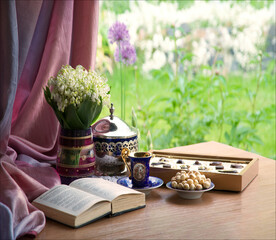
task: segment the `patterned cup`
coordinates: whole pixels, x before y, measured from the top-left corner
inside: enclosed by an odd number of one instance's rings
[[[126,162],[126,157],[129,157],[131,161],[131,167],[129,170],[131,174],[131,178],[133,187],[138,188],[143,188],[148,186],[149,184],[149,163],[152,156],[151,153],[147,152],[135,152],[129,153],[129,149],[123,149],[122,152],[122,157],[126,164],[128,168],[130,168],[129,167]]]

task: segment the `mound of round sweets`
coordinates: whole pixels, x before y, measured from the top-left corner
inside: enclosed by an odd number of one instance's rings
[[[211,180],[210,178],[206,178],[206,176],[197,171],[188,171],[190,172],[180,171],[182,172],[177,172],[176,175],[171,178],[171,185],[173,188],[187,190],[200,190],[209,188],[211,185]]]

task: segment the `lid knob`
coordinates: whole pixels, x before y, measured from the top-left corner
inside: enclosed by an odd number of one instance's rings
[[[115,109],[113,106],[113,103],[111,103],[111,106],[109,110],[110,112],[110,120],[113,120],[113,116],[114,118],[113,114]]]

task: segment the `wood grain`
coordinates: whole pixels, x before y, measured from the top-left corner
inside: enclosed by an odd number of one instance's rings
[[[73,229],[61,224],[48,219],[46,226],[42,232],[37,237],[37,239],[275,239],[275,161],[263,157],[259,157],[259,174],[249,185],[244,191],[240,193],[223,191],[213,191],[203,194],[202,198],[197,200],[186,200],[182,199],[174,192],[164,187],[153,190],[146,200],[146,208],[131,212],[115,217],[102,219],[79,229]]]

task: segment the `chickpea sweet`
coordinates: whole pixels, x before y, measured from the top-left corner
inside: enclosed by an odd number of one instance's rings
[[[173,188],[176,188],[177,184],[177,182],[176,181],[172,181],[171,184]]]
[[[198,182],[200,182],[198,183],[202,185],[205,181],[203,178],[200,178]]]
[[[184,191],[185,190],[189,190],[190,188],[189,184],[187,183],[186,182],[183,186]]]
[[[176,181],[176,177],[174,175],[171,179],[171,181]]]
[[[200,176],[202,174],[198,171],[195,171],[195,175]]]
[[[203,184],[203,186],[206,190],[207,189],[211,186],[211,182],[207,181],[206,180]]]
[[[206,181],[209,181],[211,184],[211,179],[210,178],[206,178]]]
[[[196,190],[202,190],[203,188],[201,184],[197,184],[196,186]]]
[[[196,188],[194,184],[193,183],[189,185],[190,189],[191,190],[195,190],[195,188]]]
[[[185,174],[181,174],[181,179],[182,181],[186,179],[186,175]]]
[[[190,178],[194,180],[195,178],[196,180],[196,176],[193,172],[191,175],[190,173]]]
[[[178,186],[179,189],[183,189],[184,187],[185,186],[181,183],[179,183]]]
[[[192,190],[199,190],[206,189],[210,188],[211,184],[211,179],[206,177],[203,173],[202,175],[199,171],[192,170],[194,171],[190,171],[186,172],[185,171],[177,172],[176,175],[171,178],[171,185],[172,187],[177,189]]]
[[[181,180],[181,176],[179,175],[176,176],[176,181],[179,183]]]
[[[189,185],[194,183],[195,182],[191,179],[187,179],[187,182]]]

